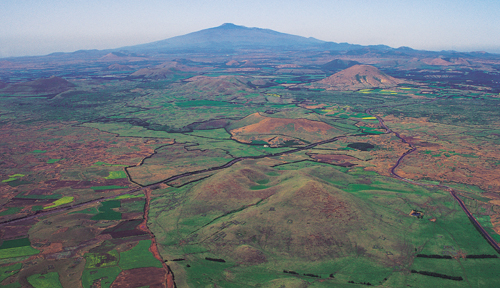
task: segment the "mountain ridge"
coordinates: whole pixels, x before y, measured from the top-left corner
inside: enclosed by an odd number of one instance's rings
[[[141,58],[159,54],[194,53],[228,54],[240,51],[246,52],[250,50],[269,50],[273,52],[300,51],[323,52],[327,51],[331,54],[344,54],[348,56],[383,56],[392,57],[459,58],[464,57],[483,58],[500,57],[500,54],[493,54],[481,51],[461,52],[450,50],[437,51],[417,50],[404,46],[396,48],[381,44],[377,45],[364,45],[341,42],[324,41],[311,37],[307,37],[279,32],[271,29],[236,25],[232,23],[225,23],[219,26],[208,28],[186,34],[148,43],[119,47],[120,48],[98,50],[98,49],[79,50],[72,52],[55,52],[42,56],[27,56],[0,58],[17,61],[30,60],[40,57],[44,57],[56,59],[80,59],[87,60],[104,57],[102,60],[116,60],[130,58],[137,60]]]

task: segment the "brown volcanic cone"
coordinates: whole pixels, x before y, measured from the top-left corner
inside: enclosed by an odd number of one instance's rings
[[[53,76],[47,79],[39,79],[32,81],[7,85],[6,87],[0,90],[0,92],[5,93],[28,94],[55,94],[63,92],[75,87],[75,85],[60,77]]]
[[[327,90],[354,90],[370,88],[384,88],[393,87],[406,81],[389,76],[375,67],[368,65],[355,65],[332,75],[315,83],[318,86],[326,87]]]

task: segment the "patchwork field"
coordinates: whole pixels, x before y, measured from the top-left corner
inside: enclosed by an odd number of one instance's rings
[[[476,58],[467,60],[477,66],[441,66],[443,59],[392,62],[366,56],[285,52],[279,55],[253,51],[241,55],[227,51],[221,54],[162,54],[155,58],[109,54],[93,60],[48,62],[12,64],[8,72],[0,66],[0,80],[7,83],[0,90],[0,286],[6,287],[411,287],[498,287],[500,228],[499,86],[479,80],[499,66]]]

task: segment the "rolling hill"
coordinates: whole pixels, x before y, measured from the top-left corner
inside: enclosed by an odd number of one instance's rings
[[[75,87],[74,84],[60,77],[53,76],[45,79],[39,79],[31,81],[19,83],[11,84],[7,84],[4,88],[0,89],[0,93],[10,94],[23,94],[27,95],[36,94],[55,94],[63,92]]]
[[[368,65],[355,65],[314,83],[313,85],[331,90],[355,90],[371,88],[390,88],[406,81],[399,79],[389,76],[375,67]]]

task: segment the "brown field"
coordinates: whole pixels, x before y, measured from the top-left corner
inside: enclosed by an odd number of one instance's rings
[[[129,288],[140,287],[147,286],[151,288],[161,288],[166,287],[165,282],[165,270],[161,268],[147,267],[149,268],[139,268],[127,270],[122,271],[111,285],[112,288],[122,288],[120,287]]]
[[[298,119],[276,118],[263,116],[259,113],[255,113],[233,124],[239,127],[242,123],[244,126],[230,130],[233,139],[239,140],[242,138],[241,142],[249,142],[244,137],[252,136],[259,137],[259,139],[266,135],[279,135],[287,137],[282,140],[285,141],[288,139],[301,139],[310,142],[314,142],[334,137],[340,134],[340,130],[322,122],[305,119]]]
[[[321,162],[328,163],[340,166],[349,167],[356,165],[357,164],[350,163],[359,160],[356,158],[351,156],[334,154],[316,154],[308,153],[307,155],[314,159],[319,161]]]
[[[8,207],[26,207],[22,210],[28,214],[32,206],[42,206],[55,200],[42,199],[32,200],[14,197],[21,194],[25,197],[33,196],[35,197],[73,191],[70,195],[75,197],[75,201],[96,198],[101,196],[92,196],[93,191],[88,188],[95,186],[130,186],[128,179],[104,179],[110,172],[125,168],[102,165],[95,165],[96,162],[124,165],[136,165],[144,158],[154,153],[154,148],[162,144],[171,143],[171,140],[162,140],[152,141],[140,138],[120,137],[94,129],[82,127],[72,127],[66,124],[50,123],[38,126],[14,125],[5,125],[0,128],[0,135],[5,145],[0,146],[0,158],[2,162],[2,180],[7,178],[7,175],[24,174],[18,181],[23,181],[24,185],[14,186],[3,183],[0,187],[0,202]],[[63,159],[51,164],[47,163],[47,159]],[[87,189],[91,194],[79,193],[80,189]],[[0,217],[3,221],[14,216],[7,215]],[[98,190],[97,193],[109,193],[110,190]],[[46,153],[34,153],[38,150]]]

